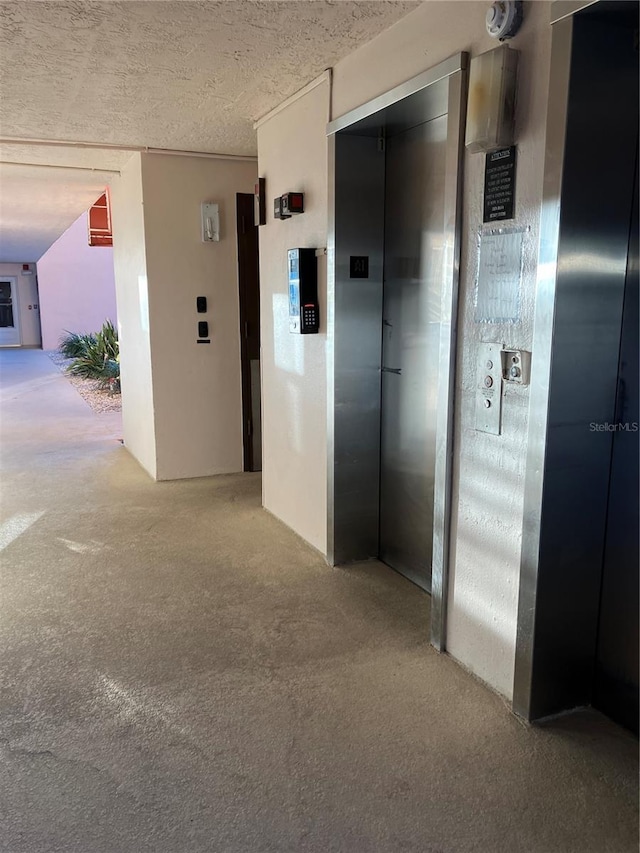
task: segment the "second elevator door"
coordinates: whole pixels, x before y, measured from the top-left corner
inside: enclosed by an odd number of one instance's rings
[[[380,515],[380,559],[426,590],[430,591],[435,460],[435,445],[441,288],[443,275],[445,152],[447,116],[442,116],[387,139],[386,149],[385,237],[382,376]]]

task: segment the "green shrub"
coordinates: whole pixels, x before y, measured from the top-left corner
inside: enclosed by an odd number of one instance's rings
[[[96,334],[80,334],[68,332],[60,341],[58,349],[65,358],[76,358],[84,355],[88,348],[95,346],[96,342]]]
[[[62,354],[73,359],[66,369],[70,374],[84,378],[98,380],[105,386],[118,387],[120,374],[119,353],[119,345],[117,331],[111,321],[107,320],[100,331],[85,335],[70,333],[61,341],[60,348]]]

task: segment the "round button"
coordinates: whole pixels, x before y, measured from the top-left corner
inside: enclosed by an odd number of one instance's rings
[[[484,385],[488,388],[492,387],[493,383],[493,379],[491,376],[487,375],[484,380]]]
[[[489,359],[486,363],[486,368],[487,370],[491,370],[493,367],[493,362],[490,360]]]
[[[516,366],[512,366],[510,370],[510,375],[514,378],[519,378],[521,374],[520,368]]]
[[[487,399],[485,399],[484,402],[484,407],[487,408],[487,409],[491,407],[491,401]]]

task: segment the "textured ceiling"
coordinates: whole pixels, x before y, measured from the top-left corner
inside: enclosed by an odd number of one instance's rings
[[[45,167],[29,167],[0,164],[0,262],[32,262],[38,260],[49,247],[75,220],[81,212],[91,206],[103,192],[112,175],[78,170],[66,170],[62,173],[58,170]]]
[[[252,123],[330,66],[419,5],[415,2],[328,2],[324,0],[193,2],[182,0],[130,2],[27,2],[0,2],[0,133],[3,138],[50,139],[248,155],[257,153]],[[0,210],[0,260],[26,260],[6,255],[18,229],[38,230],[48,205],[29,205],[34,186],[40,183],[39,199],[48,194],[69,201],[63,231],[80,213],[72,199],[81,180],[75,171],[34,169],[14,166],[2,170],[0,188],[3,198]],[[0,147],[1,161],[119,169],[123,155],[107,151],[67,150],[7,145]],[[11,215],[11,234],[6,233],[10,208],[32,211],[28,222]],[[94,190],[102,178],[81,173]],[[45,226],[48,240],[56,229]],[[34,250],[44,242],[34,241]]]

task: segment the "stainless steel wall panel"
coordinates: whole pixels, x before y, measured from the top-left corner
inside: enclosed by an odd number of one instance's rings
[[[513,709],[526,719],[530,718],[539,553],[549,397],[549,384],[555,308],[556,277],[559,243],[560,209],[571,64],[573,21],[570,17],[553,27],[548,104],[543,199],[541,214],[534,330],[531,367],[529,422],[524,504],[513,698]]]
[[[335,282],[336,277],[335,264],[336,235],[335,228],[336,206],[335,202],[336,186],[335,176],[336,162],[336,138],[333,134],[327,138],[328,160],[328,188],[327,258],[326,273],[327,277],[326,322],[327,345],[326,349],[327,371],[327,562],[331,565],[335,565],[335,395]]]
[[[590,426],[614,421],[616,387],[631,204],[637,140],[638,102],[637,54],[633,47],[633,30],[594,6],[573,19],[554,25],[554,63],[561,62],[552,66],[550,111],[556,95],[565,102],[566,132],[563,149],[547,148],[547,173],[556,183],[554,195],[545,197],[540,267],[542,278],[538,301],[542,312],[536,318],[531,405],[532,416],[521,580],[514,708],[530,720],[591,702],[612,437]],[[551,125],[548,145],[563,138]],[[567,56],[571,56],[568,95],[566,86]],[[561,188],[556,186],[563,154]]]
[[[369,116],[343,130],[344,134],[363,136],[377,136],[382,126],[386,139],[448,113],[448,90],[449,78],[444,78],[425,89],[418,91],[402,100],[391,105],[384,110]]]
[[[550,19],[552,24],[556,23],[571,16],[602,0],[556,0],[551,5],[551,14]]]
[[[421,91],[425,90],[441,81],[446,81],[450,76],[466,69],[468,64],[468,54],[464,52],[455,55],[368,102],[333,120],[327,126],[327,134],[330,135],[344,130],[368,117],[378,114],[383,116],[386,109]]]
[[[433,534],[431,591],[431,643],[442,652],[446,647],[446,602],[448,591],[450,541],[454,411],[459,279],[460,265],[464,137],[466,113],[467,85],[467,72],[461,71],[450,76],[448,83],[448,111],[447,115],[443,247],[443,275],[441,293],[438,394],[436,440]]]

